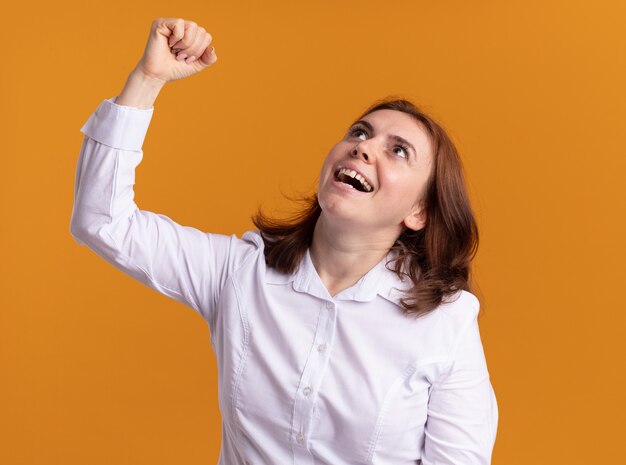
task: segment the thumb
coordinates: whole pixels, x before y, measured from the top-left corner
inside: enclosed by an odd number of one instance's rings
[[[170,48],[183,38],[184,34],[185,21],[181,18],[164,18],[159,20],[159,23],[157,29],[162,35],[168,38],[168,45]]]
[[[216,62],[217,60],[217,56],[216,54],[213,46],[209,47],[207,47],[207,48],[201,56],[200,56],[198,61],[202,63],[203,65],[208,66]]]

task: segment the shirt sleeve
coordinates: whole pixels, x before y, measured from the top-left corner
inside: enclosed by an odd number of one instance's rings
[[[143,157],[142,146],[154,109],[142,109],[115,104],[117,96],[102,102],[81,129],[84,136],[77,164],[70,232],[79,244],[86,245],[104,259],[128,275],[153,289],[194,309],[212,326],[217,300],[228,276],[244,259],[247,254],[256,247],[252,241],[245,241],[236,237],[205,233],[195,228],[178,224],[167,216],[139,209],[134,200],[135,169]]]
[[[453,348],[450,362],[439,378],[433,383],[429,400],[422,465],[489,465],[495,441],[498,421],[498,407],[488,372],[477,320],[478,304],[477,302],[469,322],[461,332]]]

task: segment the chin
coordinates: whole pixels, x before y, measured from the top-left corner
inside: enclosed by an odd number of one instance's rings
[[[355,211],[354,206],[349,204],[342,199],[338,198],[326,201],[326,199],[317,197],[325,220],[334,224],[349,224],[355,226],[363,227],[366,225],[362,222],[368,215],[363,215],[362,211]]]

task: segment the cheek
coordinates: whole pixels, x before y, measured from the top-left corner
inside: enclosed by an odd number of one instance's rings
[[[324,178],[332,177],[332,167],[337,161],[337,153],[334,146],[326,157],[322,165],[320,172],[320,183],[323,182]]]
[[[330,167],[331,166],[327,158],[324,162],[321,167],[318,179],[317,188],[318,194],[324,190],[324,186],[328,184],[331,180]]]
[[[413,204],[419,197],[423,189],[422,185],[424,180],[417,176],[408,176],[402,173],[391,173],[384,177],[385,185],[393,187],[388,192],[392,191],[394,196],[401,197],[397,200],[403,204]]]
[[[325,182],[325,180],[328,176],[331,164],[329,163],[328,158],[327,158],[322,165],[319,175],[319,183],[320,185]]]

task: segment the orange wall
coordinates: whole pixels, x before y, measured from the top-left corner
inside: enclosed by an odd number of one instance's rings
[[[0,395],[0,463],[9,465],[216,464],[220,435],[214,360],[205,323],[195,312],[128,278],[72,239],[69,229],[77,157],[83,136],[78,130],[103,99],[117,95],[142,53],[153,18],[174,15],[199,22],[213,35],[219,62],[199,75],[168,84],[157,101],[137,175],[136,200],[141,207],[207,231],[239,234],[251,227],[250,216],[260,203],[275,211],[289,208],[281,193],[311,192],[324,156],[354,118],[373,100],[394,93],[416,100],[449,130],[463,157],[482,236],[475,268],[484,310],[480,322],[487,359],[501,414],[493,461],[497,465],[615,463],[622,443],[626,306],[618,295],[624,288],[625,235],[624,144],[626,9],[624,2],[496,1],[313,2],[210,2],[189,0],[177,6],[161,1],[60,2],[16,3],[4,11],[0,117],[1,188]]]

